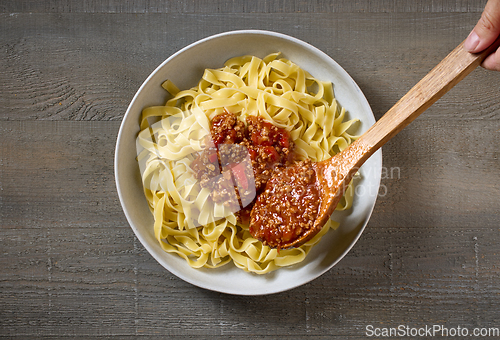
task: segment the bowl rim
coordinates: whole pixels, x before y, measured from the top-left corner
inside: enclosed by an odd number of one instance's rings
[[[291,285],[283,289],[272,289],[258,293],[247,293],[235,290],[223,289],[216,289],[207,285],[196,281],[172,268],[167,268],[164,264],[162,259],[150,249],[144,236],[140,233],[128,211],[125,207],[125,200],[120,181],[118,161],[120,155],[121,141],[124,135],[124,125],[128,117],[132,115],[131,111],[135,103],[146,85],[164,66],[179,55],[192,48],[205,42],[223,37],[234,35],[264,35],[283,39],[306,48],[335,64],[344,72],[343,76],[350,80],[364,100],[365,100],[374,123],[375,119],[371,108],[367,99],[357,84],[347,72],[331,57],[316,47],[304,41],[289,35],[272,31],[253,29],[235,30],[223,32],[205,37],[187,45],[171,55],[156,67],[143,82],[134,95],[126,110],[121,122],[116,141],[114,157],[114,174],[116,187],[122,210],[127,220],[135,235],[151,256],[164,268],[182,280],[198,287],[209,290],[234,295],[253,296],[274,294],[290,290],[296,288],[316,279],[337,265],[351,250],[358,241],[367,225],[373,212],[377,200],[378,194],[369,208],[364,221],[357,234],[349,245],[337,259],[320,271],[318,275]],[[371,156],[376,163],[378,169],[382,170],[382,150],[380,149]],[[381,178],[381,173],[378,177],[377,188],[377,193],[380,186]]]

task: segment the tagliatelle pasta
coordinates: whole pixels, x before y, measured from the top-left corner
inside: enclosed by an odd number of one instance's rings
[[[330,221],[317,236],[299,248],[277,250],[269,248],[251,236],[246,225],[238,221],[234,207],[219,204],[210,199],[210,190],[201,186],[193,171],[193,162],[209,143],[211,120],[218,115],[228,111],[245,123],[247,116],[258,116],[277,127],[286,130],[295,145],[294,151],[300,159],[324,160],[347,147],[356,137],[347,132],[356,120],[346,120],[346,111],[335,100],[332,84],[315,78],[292,62],[275,53],[260,59],[254,56],[245,56],[229,59],[221,69],[206,69],[197,86],[180,92],[168,79],[162,86],[173,96],[164,106],[147,107],[142,111],[141,130],[137,138],[138,159],[145,194],[154,218],[154,235],[165,252],[178,254],[193,268],[216,268],[231,262],[241,269],[258,274],[262,274],[303,261],[311,249],[330,228],[336,228],[338,223]],[[352,183],[337,208],[342,210],[351,208],[353,197]],[[223,168],[219,176],[226,175]]]

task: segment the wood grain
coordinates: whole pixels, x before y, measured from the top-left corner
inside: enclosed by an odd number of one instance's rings
[[[0,100],[3,104],[0,119],[97,120],[119,120],[136,90],[154,68],[179,49],[201,38],[227,30],[256,28],[274,30],[300,38],[323,50],[344,67],[358,83],[371,104],[378,118],[467,35],[477,17],[477,14],[373,14],[355,13],[351,14],[289,14],[280,16],[264,14],[245,14],[236,18],[227,14],[202,15],[154,14],[113,16],[101,14],[28,14],[4,15],[0,27],[4,33],[0,55]],[[449,94],[446,105],[440,106],[439,117],[457,117],[456,103],[473,98],[471,109],[483,114],[482,108],[488,108],[487,115],[497,116],[499,104],[496,98],[495,87],[482,88],[476,78],[471,80],[468,86]],[[485,74],[489,82],[496,80],[495,75]],[[440,36],[446,36],[446,41],[441,41]]]
[[[153,69],[175,51],[203,37],[231,29],[259,28],[289,34],[313,44],[334,58],[352,75],[367,97],[377,119],[468,34],[478,18],[485,1],[282,1],[183,2],[127,1],[66,1],[1,1],[0,7],[0,92],[0,332],[0,338],[27,339],[107,338],[230,339],[306,339],[364,339],[367,325],[382,327],[441,325],[449,327],[499,327],[500,201],[499,160],[500,78],[498,73],[477,69],[383,147],[384,167],[381,192],[369,225],[351,252],[334,268],[309,284],[281,294],[257,297],[230,296],[197,288],[167,272],[147,253],[128,226],[117,198],[113,175],[113,152],[121,118],[137,88]]]
[[[316,0],[312,1],[290,0],[275,1],[263,0],[255,0],[251,1],[241,0],[226,1],[222,0],[193,0],[189,1],[133,0],[84,1],[62,0],[39,1],[27,0],[4,0],[0,5],[0,11],[8,13],[70,13],[80,12],[91,13],[292,13],[296,12],[305,13],[362,12],[376,13],[383,12],[455,12],[482,12],[486,0],[477,1],[473,0],[438,0],[430,1],[416,0],[382,1],[359,0],[355,1],[347,0],[326,1]]]

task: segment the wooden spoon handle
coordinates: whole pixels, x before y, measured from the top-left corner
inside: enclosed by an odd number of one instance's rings
[[[410,123],[473,70],[480,65],[483,60],[497,48],[500,43],[500,38],[487,49],[479,54],[472,54],[466,51],[463,47],[463,42],[459,45],[420,81],[405,95],[380,119],[366,132],[356,141],[365,145],[367,151],[360,161],[361,164],[378,149]]]

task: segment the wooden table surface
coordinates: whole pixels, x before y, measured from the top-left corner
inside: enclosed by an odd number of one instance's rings
[[[383,148],[383,193],[379,197],[367,229],[349,254],[329,272],[308,284],[280,294],[253,297],[233,296],[200,289],[177,278],[158,264],[135,237],[120,206],[115,185],[113,163],[116,137],[123,115],[136,90],[155,67],[179,49],[199,39],[225,31],[240,29],[263,29],[284,33],[311,43],[332,57],[350,73],[367,97],[377,119],[466,36],[475,25],[486,2],[470,0],[364,1],[243,0],[123,1],[27,1],[0,0],[0,338],[124,338],[136,336],[185,339],[268,338],[363,339],[373,330],[402,326],[405,331],[439,325],[452,330],[500,329],[500,180],[500,74],[478,68]]]

